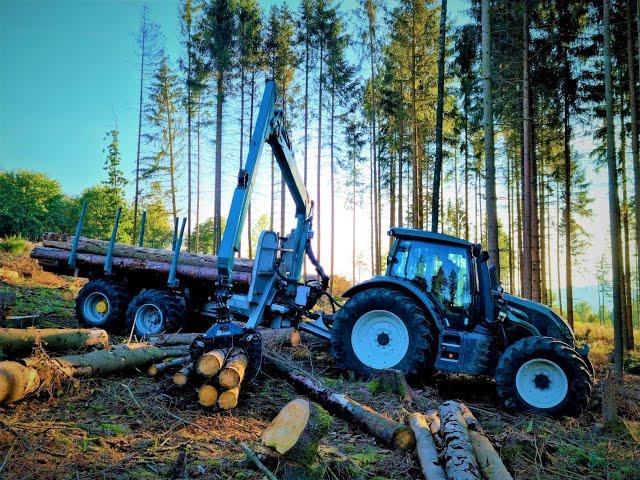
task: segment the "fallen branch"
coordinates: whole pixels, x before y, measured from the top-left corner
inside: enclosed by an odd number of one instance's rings
[[[262,463],[251,449],[243,442],[241,442],[240,445],[241,448],[249,460],[251,460],[258,469],[270,480],[278,480],[268,468]]]
[[[307,376],[297,372],[296,369],[270,355],[264,354],[265,366],[270,368],[291,382],[294,387],[302,391],[330,411],[346,420],[356,424],[383,442],[398,449],[407,450],[415,446],[415,437],[411,429],[404,424],[396,421],[344,395],[335,392],[323,386]]]

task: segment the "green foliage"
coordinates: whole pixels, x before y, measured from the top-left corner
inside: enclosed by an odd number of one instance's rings
[[[119,141],[119,132],[116,128],[106,133],[110,141],[105,151],[106,151],[107,155],[105,160],[104,169],[107,174],[107,179],[101,183],[111,189],[116,193],[122,194],[124,186],[128,183],[123,173],[120,168],[121,159]]]
[[[4,239],[0,239],[0,251],[14,255],[22,255],[28,252],[30,248],[29,243],[19,235],[12,235]]]
[[[173,231],[173,224],[171,221],[171,215],[167,208],[159,182],[152,182],[150,186],[150,191],[144,198],[141,205],[142,209],[147,212],[145,230],[145,246],[156,248],[167,248],[171,246]]]
[[[59,183],[42,173],[23,170],[15,171],[0,171],[0,236],[19,235],[30,240],[40,240],[44,231],[57,230],[65,231],[74,223],[69,220],[68,214],[73,205],[73,201],[63,194]]]
[[[122,192],[116,191],[104,185],[100,185],[86,188],[82,193],[79,199],[79,205],[86,201],[88,204],[87,214],[82,234],[86,237],[109,240],[111,234],[117,209],[121,206],[122,212],[118,232],[117,241],[125,243],[130,243],[132,230],[132,210],[130,206],[122,196]]]

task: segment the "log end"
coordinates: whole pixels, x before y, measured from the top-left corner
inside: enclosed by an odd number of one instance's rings
[[[412,430],[408,427],[403,427],[396,430],[393,436],[393,443],[396,448],[404,451],[412,449],[415,445],[415,435]]]
[[[241,381],[241,376],[234,370],[228,368],[224,368],[220,373],[218,378],[221,386],[226,389],[232,389],[238,387]]]
[[[212,385],[205,384],[198,391],[198,400],[200,404],[205,407],[210,407],[215,405],[218,399],[218,392],[216,388]]]
[[[223,365],[225,357],[225,352],[221,350],[212,350],[214,351],[207,352],[200,357],[197,362],[197,369],[198,373],[204,376],[209,377],[215,376],[219,372]]]
[[[155,365],[151,365],[148,369],[148,375],[152,377],[154,377],[158,375],[159,371],[158,367]]]
[[[238,403],[240,389],[237,386],[236,388],[229,390],[224,391],[219,395],[218,400],[218,405],[221,409],[226,410],[231,409],[236,407]]]
[[[174,373],[173,379],[173,383],[178,386],[184,386],[187,384],[188,380],[188,375],[185,373],[181,371]]]

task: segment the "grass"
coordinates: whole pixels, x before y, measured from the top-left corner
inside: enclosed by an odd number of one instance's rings
[[[0,240],[0,251],[6,253],[13,255],[23,255],[30,251],[32,247],[31,243],[19,236],[13,235]]]

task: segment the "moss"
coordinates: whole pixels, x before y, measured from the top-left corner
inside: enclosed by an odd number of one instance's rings
[[[320,429],[324,431],[328,431],[331,426],[332,422],[332,417],[321,405],[315,404],[316,407],[317,421]]]
[[[128,426],[118,424],[108,423],[101,423],[99,426],[106,434],[111,435],[125,435],[131,432]]]
[[[367,465],[374,464],[383,459],[384,455],[377,449],[373,447],[368,447],[360,452],[353,454],[349,456],[351,460],[363,466]]]

